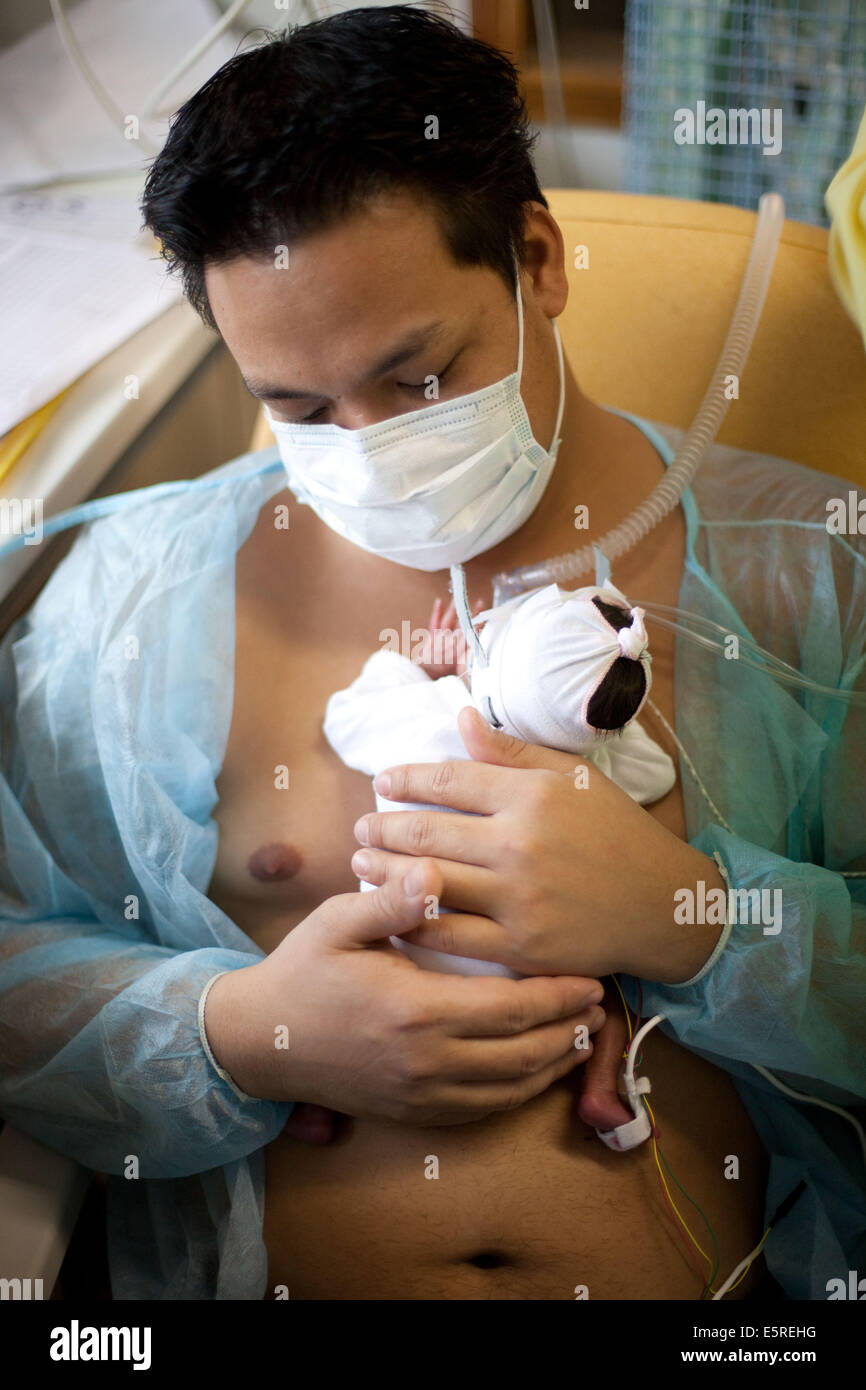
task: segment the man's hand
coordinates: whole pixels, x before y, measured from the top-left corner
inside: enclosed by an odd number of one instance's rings
[[[607,1015],[604,1025],[595,1035],[591,1054],[581,1069],[581,1090],[575,1105],[578,1116],[587,1125],[600,1130],[609,1130],[632,1121],[633,1115],[618,1095],[617,1082],[623,1059],[627,1032],[625,1018],[617,1001],[608,990],[602,1003]],[[339,1116],[334,1112],[318,1105],[304,1103],[296,1105],[282,1133],[312,1146],[323,1146],[331,1142],[335,1136]]]
[[[675,892],[704,880],[708,888],[725,888],[715,862],[673,835],[600,771],[575,756],[529,744],[492,729],[473,708],[461,709],[457,724],[471,759],[393,767],[375,778],[376,790],[397,801],[439,804],[470,815],[425,810],[373,813],[360,818],[354,832],[365,848],[353,856],[352,869],[369,882],[383,884],[392,873],[402,877],[413,855],[432,857],[445,881],[440,903],[450,911],[405,935],[409,942],[458,955],[500,962],[525,974],[588,974],[596,977],[619,971],[666,983],[681,983],[698,972],[713,950],[722,928],[714,925],[679,925],[674,922]]]
[[[342,894],[326,900],[288,935],[261,963],[222,975],[211,987],[204,1022],[215,1058],[247,1095],[282,1101],[307,1102],[357,1116],[375,1116],[418,1125],[463,1123],[523,1104],[591,1055],[592,1045],[575,1046],[584,1026],[591,1035],[604,1024],[603,989],[598,980],[572,977],[511,980],[496,977],[466,978],[421,970],[387,941],[391,934],[403,934],[423,921],[428,902],[442,893],[442,872],[429,860],[415,860],[418,879],[410,895],[403,891],[402,875],[375,892]]]

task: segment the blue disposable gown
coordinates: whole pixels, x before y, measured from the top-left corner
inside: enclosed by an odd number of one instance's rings
[[[206,1058],[197,1027],[198,996],[213,974],[255,963],[262,952],[205,894],[217,856],[216,783],[227,745],[233,702],[235,557],[265,502],[286,484],[275,449],[243,456],[189,486],[147,488],[112,513],[103,500],[35,603],[0,643],[0,1113],[20,1129],[109,1177],[109,1249],[115,1298],[261,1299],[266,1285],[263,1147],[282,1130],[292,1106],[240,1098]],[[783,928],[775,937],[752,925],[734,926],[725,949],[701,981],[685,988],[643,983],[643,1014],[665,1013],[664,1031],[731,1072],[770,1158],[767,1216],[805,1179],[806,1189],[764,1246],[769,1268],[791,1298],[825,1298],[827,1280],[866,1270],[866,1180],[856,1138],[842,1118],[785,1099],[748,1065],[756,1061],[798,1089],[848,1106],[866,1097],[866,880],[844,879],[839,871],[866,870],[866,710],[784,688],[769,677],[677,637],[675,695],[677,732],[732,833],[721,826],[685,766],[682,770],[689,841],[708,854],[718,852],[733,887],[783,889]],[[825,686],[866,688],[866,548],[862,539],[828,534],[826,498],[847,495],[850,484],[777,459],[716,445],[684,498],[689,548],[679,604],[763,644]],[[644,427],[669,462],[680,431],[630,419]],[[122,1176],[137,1156],[140,1179]],[[637,982],[623,979],[635,1005]]]

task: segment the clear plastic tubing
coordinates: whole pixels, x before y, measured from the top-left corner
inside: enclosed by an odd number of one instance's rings
[[[683,438],[673,460],[654,490],[627,518],[596,543],[610,563],[627,552],[674,509],[716,437],[730,402],[725,390],[729,376],[741,377],[761,315],[785,217],[784,201],[778,193],[767,192],[759,199],[758,218],[748,263],[728,334],[714,373],[691,428]],[[575,551],[494,576],[494,601],[497,605],[522,592],[554,582],[563,583],[595,569],[594,545],[588,544]]]

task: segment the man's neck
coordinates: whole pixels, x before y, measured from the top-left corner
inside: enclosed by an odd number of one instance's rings
[[[651,491],[666,469],[653,446],[631,423],[594,402],[580,390],[571,372],[567,369],[565,406],[560,450],[544,495],[530,518],[512,536],[465,564],[469,594],[485,597],[497,572],[532,563],[537,563],[597,541],[626,517]],[[593,583],[593,573],[588,570],[579,582]]]

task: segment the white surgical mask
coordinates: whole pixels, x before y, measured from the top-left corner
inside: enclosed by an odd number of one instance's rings
[[[565,396],[565,376],[561,338],[554,322],[561,387],[553,441],[548,451],[535,440],[520,390],[523,363],[524,323],[522,296],[518,287],[518,361],[516,371],[497,383],[452,400],[440,402],[355,431],[332,425],[299,424],[276,421],[266,412],[288,475],[288,485],[300,503],[309,505],[327,526],[362,549],[414,569],[432,571],[464,563],[509,537],[529,518],[540,501],[557,459]]]

